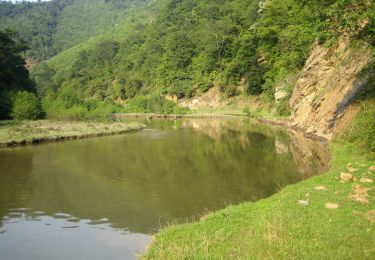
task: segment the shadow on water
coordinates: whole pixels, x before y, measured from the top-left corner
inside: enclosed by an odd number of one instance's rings
[[[22,208],[25,194],[25,187],[27,187],[32,169],[32,161],[33,155],[31,151],[27,151],[20,153],[16,151],[9,150],[5,152],[0,151],[0,163],[1,167],[0,174],[0,226],[2,225],[2,221],[1,217],[5,215],[8,209],[15,208]]]
[[[67,242],[73,236],[94,248],[105,252],[113,258],[133,255],[142,250],[150,234],[166,223],[190,219],[208,210],[220,209],[229,204],[235,204],[245,201],[254,201],[270,196],[286,185],[300,181],[325,170],[328,162],[328,152],[324,147],[296,133],[287,133],[277,129],[251,123],[245,120],[199,120],[159,121],[147,122],[149,128],[141,133],[37,146],[33,146],[0,151],[0,216],[3,220],[0,232],[4,230],[4,222],[7,229],[5,233],[0,235],[0,250],[3,251],[1,240],[9,232],[7,240],[16,242],[30,230],[41,234],[40,243],[51,240],[51,229]],[[107,244],[102,242],[103,237],[113,240],[119,241],[118,248],[128,247],[128,251],[121,249],[117,251]],[[83,249],[72,250],[71,258],[77,257],[73,252],[82,256]],[[54,250],[57,254],[61,248],[55,245]],[[41,245],[34,241],[32,245],[37,248]],[[18,221],[18,224],[11,224],[12,220]],[[49,231],[43,231],[47,226]]]

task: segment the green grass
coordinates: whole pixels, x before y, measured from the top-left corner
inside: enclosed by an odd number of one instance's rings
[[[74,138],[113,134],[139,130],[145,127],[141,124],[137,123],[127,123],[115,122],[111,123],[99,122],[56,121],[51,120],[41,120],[37,121],[0,121],[0,148],[5,147],[9,145],[13,145],[31,143],[36,140],[45,141],[61,140]]]
[[[254,203],[245,203],[235,206],[231,206],[223,210],[202,217],[199,222],[179,225],[172,225],[160,231],[155,237],[154,241],[147,252],[143,257],[147,259],[315,259],[375,259],[375,224],[366,219],[369,211],[374,209],[374,183],[361,183],[357,181],[362,177],[375,179],[375,172],[368,171],[370,166],[375,165],[375,161],[355,153],[355,148],[349,144],[335,144],[330,145],[333,156],[330,170],[326,173],[288,187],[271,197]],[[361,204],[352,200],[348,196],[355,193],[354,189],[355,185],[371,188],[368,194],[369,204]],[[341,172],[348,172],[347,163],[351,163],[359,170],[352,174],[358,179],[354,182],[341,183],[339,177]],[[339,209],[327,209],[324,203],[335,203],[339,204]],[[298,200],[309,200],[309,206],[304,206],[299,204]],[[324,186],[327,190],[322,192],[314,189],[318,186]]]

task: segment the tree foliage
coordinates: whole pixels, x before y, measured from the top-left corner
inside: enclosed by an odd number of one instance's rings
[[[8,118],[10,114],[12,105],[12,97],[15,92],[19,90],[23,90],[34,91],[34,87],[29,79],[29,75],[28,71],[25,67],[25,61],[21,55],[26,49],[26,45],[21,41],[17,40],[15,33],[10,31],[0,31],[0,119]]]
[[[30,48],[26,54],[28,58],[32,58],[38,61],[47,59],[62,51],[105,31],[110,27],[121,21],[126,15],[131,8],[145,4],[149,0],[52,0],[54,1],[34,2],[20,1],[16,3],[6,2],[0,2],[0,29],[4,29],[9,28],[18,32],[21,38],[28,43]]]
[[[373,44],[374,5],[371,1],[355,0],[306,0],[302,1],[292,0],[235,0],[231,1],[217,0],[166,0],[152,3],[144,9],[136,12],[127,20],[110,31],[72,49],[62,53],[34,71],[39,93],[44,93],[52,88],[55,93],[58,89],[68,85],[78,89],[82,98],[122,103],[137,96],[170,94],[179,97],[191,97],[217,84],[226,96],[237,95],[237,85],[245,81],[245,91],[251,95],[263,95],[273,100],[275,86],[289,75],[297,73],[302,67],[314,44],[328,44],[344,33],[350,37]]]
[[[38,119],[41,115],[41,105],[39,100],[35,94],[30,92],[24,91],[19,91],[21,92],[17,92],[13,98],[12,111],[11,115],[13,119],[22,120],[26,119],[33,120]]]

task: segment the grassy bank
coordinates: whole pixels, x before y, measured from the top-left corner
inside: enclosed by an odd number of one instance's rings
[[[110,123],[88,122],[53,121],[51,120],[41,120],[37,121],[0,121],[0,148],[8,147],[27,144],[47,142],[68,140],[107,135],[117,134],[131,132],[140,130],[144,127],[142,124],[136,123],[127,124],[119,122]]]
[[[375,161],[354,153],[355,149],[348,144],[331,144],[332,157],[331,168],[327,173],[288,187],[272,197],[253,203],[244,203],[237,206],[231,206],[225,209],[202,217],[201,221],[188,224],[169,226],[156,235],[153,243],[144,257],[150,259],[294,259],[375,259],[375,238],[374,183],[368,182],[375,178],[375,171],[371,171],[370,167],[375,165]],[[339,179],[341,172],[351,172],[356,179],[345,182]]]

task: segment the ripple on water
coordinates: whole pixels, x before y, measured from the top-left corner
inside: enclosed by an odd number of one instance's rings
[[[9,211],[7,212],[26,212],[31,210],[28,208],[12,208],[7,210]]]
[[[24,213],[19,213],[22,217],[17,222],[1,223],[4,225],[0,229],[0,259],[22,259],[21,255],[26,256],[27,259],[53,259],[57,256],[64,255],[64,259],[103,259],[103,255],[111,259],[135,259],[135,256],[143,251],[149,243],[151,238],[150,236],[141,234],[124,232],[113,228],[109,222],[109,218],[102,218],[94,220],[77,218],[69,214],[61,213],[51,215],[39,216],[37,220],[30,215],[37,211],[32,211],[28,214]],[[19,245],[26,242],[27,240],[27,250],[19,249]],[[37,233],[38,239],[34,239]],[[79,243],[84,240],[86,243]],[[72,221],[76,222],[75,225]]]
[[[92,220],[86,224],[90,225],[97,225],[108,224],[110,223],[108,218],[102,218],[100,219],[96,220]]]
[[[56,219],[68,219],[72,217],[70,214],[60,213],[56,213],[52,216]]]
[[[66,221],[74,223],[77,223],[81,221],[80,219],[76,218],[70,218],[66,219]]]
[[[43,216],[47,214],[46,212],[42,211],[36,211],[32,212],[33,215],[38,216]]]
[[[77,225],[76,225],[74,226],[62,226],[63,229],[73,229],[81,227]]]

